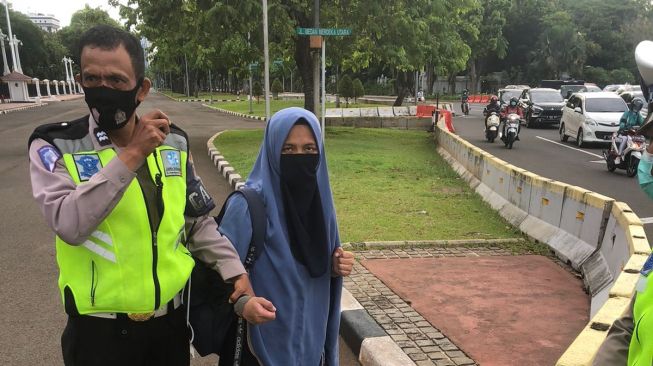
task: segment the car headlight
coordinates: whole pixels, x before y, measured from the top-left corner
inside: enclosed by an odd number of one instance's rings
[[[586,124],[592,126],[598,126],[597,122],[590,118],[586,118],[585,121]]]
[[[533,109],[533,114],[538,114],[544,111],[543,110],[542,108],[537,106],[533,106],[532,111]]]

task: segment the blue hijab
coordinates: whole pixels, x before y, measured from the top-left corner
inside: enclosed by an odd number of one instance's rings
[[[272,117],[267,125],[261,150],[245,185],[260,193],[265,203],[268,222],[265,243],[265,250],[256,261],[249,275],[255,294],[269,299],[276,307],[276,319],[266,324],[248,326],[250,348],[264,366],[318,366],[323,355],[327,365],[338,365],[338,338],[340,317],[341,277],[331,277],[331,254],[340,244],[334,206],[328,176],[327,165],[322,136],[318,121],[314,114],[301,108],[292,107],[279,111]],[[308,123],[314,134],[320,155],[317,171],[318,190],[324,217],[329,258],[327,272],[319,277],[312,277],[305,266],[294,258],[290,246],[281,188],[280,161],[282,147],[292,127],[302,118]],[[227,201],[227,208],[219,229],[221,233],[229,238],[244,261],[252,233],[246,201],[240,194]]]

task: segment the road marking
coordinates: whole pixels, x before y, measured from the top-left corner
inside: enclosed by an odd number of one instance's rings
[[[602,164],[605,163],[605,160],[596,160],[594,161],[588,161],[591,163],[598,163]]]
[[[647,217],[645,218],[640,218],[640,219],[643,225],[644,224],[653,224],[653,217]]]
[[[554,144],[573,150],[587,154],[598,158],[603,159],[603,156],[589,152],[560,143],[540,136],[534,136],[537,138]]]

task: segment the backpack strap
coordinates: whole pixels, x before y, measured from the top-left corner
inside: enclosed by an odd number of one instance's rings
[[[219,214],[215,219],[218,224],[221,222],[226,210],[227,203],[232,196],[236,194],[242,194],[247,202],[252,230],[252,235],[244,265],[245,269],[249,270],[263,251],[267,224],[267,219],[264,202],[258,192],[251,188],[244,186],[241,189],[233,192],[228,196]]]

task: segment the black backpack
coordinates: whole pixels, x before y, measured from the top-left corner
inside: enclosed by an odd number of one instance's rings
[[[229,336],[228,331],[235,320],[239,323],[235,336],[240,336],[242,341],[245,322],[238,318],[228,300],[234,289],[233,285],[224,281],[218,273],[196,258],[195,265],[191,275],[190,285],[189,320],[192,327],[193,346],[202,357],[214,353],[219,355],[227,337]],[[228,196],[218,216],[214,217],[215,221],[219,225],[225,213],[228,200],[235,194],[242,194],[247,201],[252,227],[252,237],[244,264],[245,268],[248,272],[264,248],[264,242],[267,223],[267,218],[263,201],[260,195],[253,189],[243,186],[241,189],[233,192]],[[236,355],[240,355],[240,349],[236,349]],[[237,346],[242,346],[242,342],[236,342]]]

